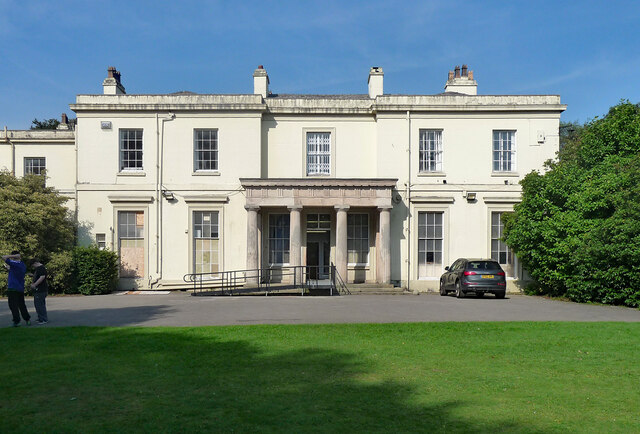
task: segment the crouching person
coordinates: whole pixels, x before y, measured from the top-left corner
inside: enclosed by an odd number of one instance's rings
[[[38,318],[37,324],[48,324],[48,318],[46,306],[46,299],[48,292],[47,271],[44,265],[37,259],[33,259],[30,264],[34,269],[33,282],[31,285],[33,292],[34,300],[34,304]]]

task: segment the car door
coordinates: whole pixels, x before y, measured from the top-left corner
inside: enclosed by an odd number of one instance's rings
[[[460,261],[458,258],[451,266],[448,271],[445,282],[447,288],[453,288],[453,287],[455,283],[455,278],[456,274],[455,271],[459,265]]]

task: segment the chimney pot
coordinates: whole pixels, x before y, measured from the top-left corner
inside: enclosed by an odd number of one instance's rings
[[[471,80],[475,79],[473,77],[473,72],[471,69],[468,73],[468,78]]]
[[[449,71],[448,74],[448,80],[453,80],[454,76],[454,72],[453,71]]]
[[[258,69],[264,69],[263,65],[258,65]]]
[[[463,64],[462,67],[462,75],[463,77],[467,77],[467,74],[468,68],[466,64]]]
[[[114,78],[114,73],[116,72],[116,68],[112,66],[108,67],[108,78]]]
[[[68,119],[66,113],[62,113],[61,118],[61,122],[62,124],[66,124],[68,123]]]
[[[455,73],[455,78],[460,78],[460,66],[456,65],[454,69]]]

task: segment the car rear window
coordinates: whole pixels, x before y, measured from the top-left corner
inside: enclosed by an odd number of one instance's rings
[[[499,264],[499,263],[492,261],[472,261],[468,263],[467,269],[472,270],[500,270],[501,268]]]

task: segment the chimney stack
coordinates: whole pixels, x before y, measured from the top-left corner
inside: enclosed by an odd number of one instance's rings
[[[382,67],[373,66],[370,70],[368,80],[368,90],[369,98],[375,99],[378,95],[379,96],[383,95],[383,81],[384,73]]]
[[[265,98],[269,95],[269,78],[267,73],[263,66],[264,65],[259,65],[257,69],[253,72],[254,82],[254,94],[258,94]]]
[[[445,92],[451,92],[468,95],[477,95],[477,83],[473,77],[473,71],[468,70],[468,67],[465,63],[462,67],[456,66],[453,71],[449,71],[448,75],[448,79],[445,86]]]
[[[69,122],[66,113],[62,113],[61,117],[61,121],[58,125],[56,129],[59,130],[69,130],[70,128]]]
[[[107,78],[103,82],[103,93],[106,95],[111,95],[126,94],[125,89],[121,82],[121,75],[120,71],[117,71],[115,67],[111,66],[108,69],[108,74]]]

